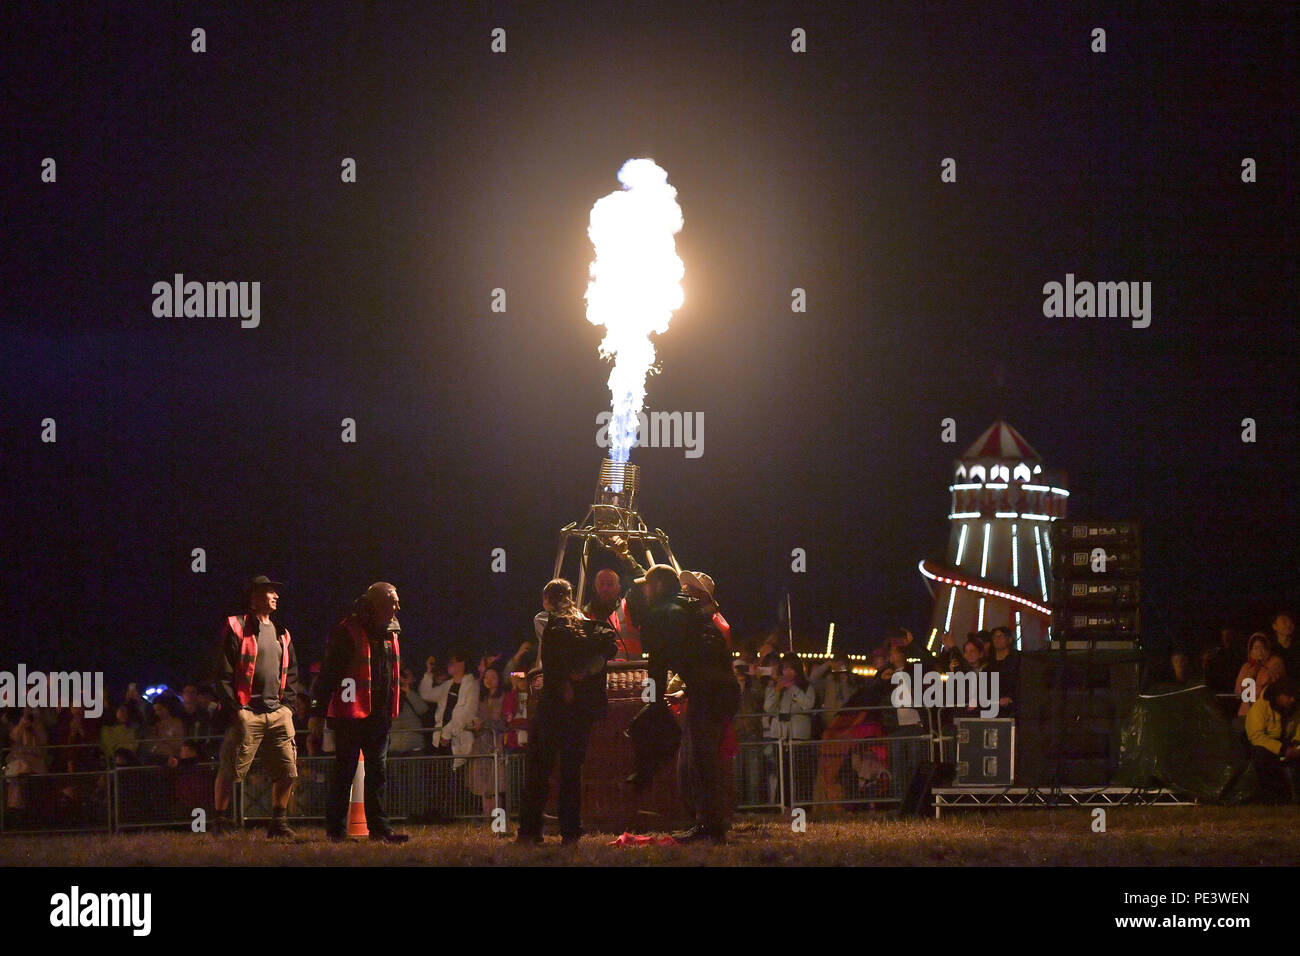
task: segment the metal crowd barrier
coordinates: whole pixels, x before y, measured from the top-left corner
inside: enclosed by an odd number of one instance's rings
[[[914,708],[921,723],[896,725],[898,711],[890,705],[838,709],[834,714],[864,714],[863,720],[826,727],[821,738],[764,737],[760,740],[740,740],[734,764],[736,811],[782,810],[816,806],[866,807],[901,804],[916,768],[925,760],[942,759],[946,746],[954,738],[943,735],[941,710]],[[864,736],[852,736],[852,729],[868,722],[871,714],[881,714],[877,733]],[[740,716],[739,721],[761,720],[765,734],[780,717],[769,713]],[[801,712],[800,716],[826,715],[830,711],[820,709]]]
[[[890,706],[838,710],[837,714],[880,712],[879,734],[812,739],[768,738],[741,741],[734,762],[736,811],[768,811],[817,806],[867,807],[900,803],[917,766],[922,760],[940,758],[951,737],[943,735],[941,711],[916,709],[923,723],[898,727],[884,715],[898,713]],[[215,759],[174,767],[147,764],[76,773],[26,774],[0,778],[0,833],[104,832],[138,828],[191,826],[198,808],[210,811],[217,770]],[[482,818],[499,805],[516,818],[521,804],[526,752],[506,752],[498,745],[492,753],[452,756],[417,753],[390,754],[387,761],[386,807],[393,820],[419,823]],[[330,787],[338,771],[334,754],[310,755],[301,752],[288,817],[295,821],[323,821]],[[237,823],[270,820],[272,780],[259,755],[242,784],[234,784],[231,813]],[[780,718],[758,713],[741,718],[769,723]],[[205,738],[208,753],[215,756],[218,738]],[[848,728],[840,721],[831,732],[843,734]]]

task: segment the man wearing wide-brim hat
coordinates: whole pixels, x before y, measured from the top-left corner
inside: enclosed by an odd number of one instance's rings
[[[228,828],[232,782],[243,780],[259,751],[266,745],[272,777],[272,819],[267,836],[292,837],[294,833],[285,820],[293,783],[298,774],[293,714],[298,688],[297,660],[288,629],[271,617],[276,611],[283,584],[259,574],[250,580],[245,590],[244,613],[228,617],[224,623],[219,648],[216,689],[223,708],[231,719],[223,742],[213,801],[217,812],[214,831]]]

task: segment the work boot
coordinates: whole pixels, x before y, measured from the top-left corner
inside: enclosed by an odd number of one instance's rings
[[[287,823],[287,810],[272,808],[272,820],[267,830],[267,838],[292,838],[296,836],[295,832]]]
[[[212,817],[207,831],[212,835],[217,836],[222,836],[227,835],[233,832],[237,829],[228,812],[216,811]]]
[[[370,841],[398,844],[409,842],[409,835],[392,831],[384,832],[372,833],[368,836]]]
[[[680,843],[689,843],[706,838],[705,828],[701,825],[697,824],[687,829],[671,833],[671,838]]]

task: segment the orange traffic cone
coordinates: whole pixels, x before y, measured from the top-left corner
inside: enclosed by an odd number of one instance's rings
[[[359,753],[357,766],[352,784],[347,827],[347,836],[352,837],[368,837],[369,833],[365,814],[364,797],[364,755]]]

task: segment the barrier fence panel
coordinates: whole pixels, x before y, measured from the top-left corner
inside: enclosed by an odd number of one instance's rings
[[[900,802],[920,762],[942,755],[952,740],[944,732],[941,713],[919,711],[922,723],[899,726],[893,707],[838,710],[821,739],[753,738],[753,727],[740,739],[733,767],[737,811],[774,811],[797,806],[867,806]],[[196,808],[211,812],[217,763],[210,759],[196,764],[128,766],[74,773],[12,774],[0,781],[0,832],[70,832],[192,825]],[[420,823],[489,818],[498,805],[516,819],[520,810],[526,770],[526,750],[452,756],[421,753],[389,755],[385,805],[392,819]],[[299,774],[292,793],[288,817],[300,821],[322,821],[338,767],[335,755],[299,755]],[[236,821],[268,821],[272,814],[272,780],[260,758],[233,794]],[[747,715],[747,719],[760,721],[772,715]],[[215,756],[215,740],[208,752]]]
[[[395,818],[405,818],[417,822],[434,822],[451,819],[477,817],[482,815],[482,800],[470,790],[474,774],[480,774],[485,784],[491,782],[493,755],[476,755],[460,757],[436,755],[394,757],[388,760],[388,812]]]
[[[736,811],[781,810],[783,789],[780,783],[782,763],[779,758],[779,743],[774,740],[739,741],[737,754],[733,761],[735,804]]]
[[[0,778],[0,833],[104,832],[112,829],[112,776],[106,769],[86,772],[6,775]]]
[[[323,820],[330,786],[337,772],[337,761],[334,756],[300,756],[298,760],[298,776],[294,784],[286,817],[293,820]],[[258,759],[248,773],[242,785],[237,785],[237,803],[240,822],[265,822],[271,820],[273,803],[273,779]]]
[[[790,807],[823,805],[844,806],[900,803],[917,768],[928,756],[931,739],[928,734],[903,733],[884,737],[820,740],[799,740],[787,742],[791,754]]]
[[[132,766],[116,767],[113,772],[115,798],[114,829],[141,827],[191,825],[195,818],[194,811],[201,808],[210,813],[213,803],[216,763],[208,762],[169,767],[151,766]]]

